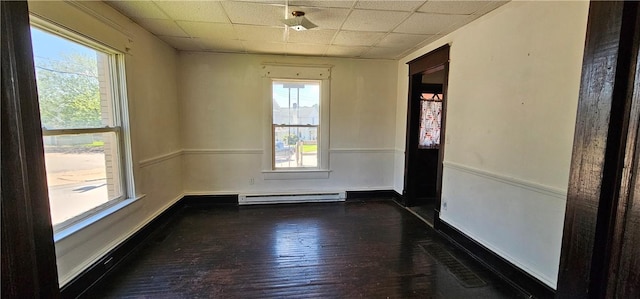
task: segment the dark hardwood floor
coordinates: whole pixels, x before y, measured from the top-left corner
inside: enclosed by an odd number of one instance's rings
[[[501,280],[443,239],[422,221],[390,200],[369,200],[341,203],[279,205],[242,207],[230,206],[208,207],[185,207],[168,225],[154,233],[148,243],[85,296],[91,298],[152,297],[165,298],[409,298],[518,298],[526,296]]]
[[[411,207],[409,209],[421,217],[432,227],[433,227],[434,223],[434,218],[435,200],[432,201],[427,203],[427,204]]]

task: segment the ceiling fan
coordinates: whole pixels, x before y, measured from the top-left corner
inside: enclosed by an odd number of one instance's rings
[[[298,31],[302,31],[318,27],[318,26],[313,23],[305,17],[305,12],[301,11],[294,11],[290,14],[292,14],[293,18],[286,18],[281,20],[284,25],[288,28]],[[288,6],[287,9],[288,11]]]

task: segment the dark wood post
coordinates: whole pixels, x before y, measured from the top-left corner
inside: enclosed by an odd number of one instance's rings
[[[58,298],[59,294],[53,235],[49,207],[41,130],[31,41],[28,9],[26,1],[1,1],[1,31],[2,97],[1,130],[2,134],[1,153],[1,222],[2,298]]]
[[[640,195],[636,195],[638,191],[638,155],[635,151],[638,145],[638,119],[640,112],[640,98],[638,53],[640,36],[640,14],[638,2],[591,2],[588,23],[571,167],[557,292],[558,298],[640,298],[640,210]]]

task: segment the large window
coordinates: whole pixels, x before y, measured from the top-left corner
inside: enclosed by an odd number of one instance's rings
[[[32,26],[31,30],[45,154],[46,169],[52,220],[55,232],[63,229],[109,207],[132,194],[127,183],[130,176],[125,158],[128,151],[124,139],[124,94],[122,70],[123,56],[77,36],[60,36],[47,29]]]
[[[289,179],[315,179],[328,178],[330,173],[329,162],[329,128],[331,65],[306,65],[266,63],[260,68],[264,79],[265,101],[265,116],[263,169],[264,178],[268,180]]]
[[[287,168],[318,168],[318,137],[320,122],[320,91],[321,81],[274,80],[272,84],[273,99],[272,110],[273,163],[274,169]]]

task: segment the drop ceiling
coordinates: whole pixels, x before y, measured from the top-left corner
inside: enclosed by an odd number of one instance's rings
[[[335,1],[258,0],[250,1],[107,1],[107,3],[176,49],[183,51],[198,51],[339,57],[387,59],[397,59],[459,28],[506,3],[506,1],[393,1],[367,0]],[[286,30],[282,22],[288,4],[288,11],[304,11],[307,18],[319,27],[304,31]]]

